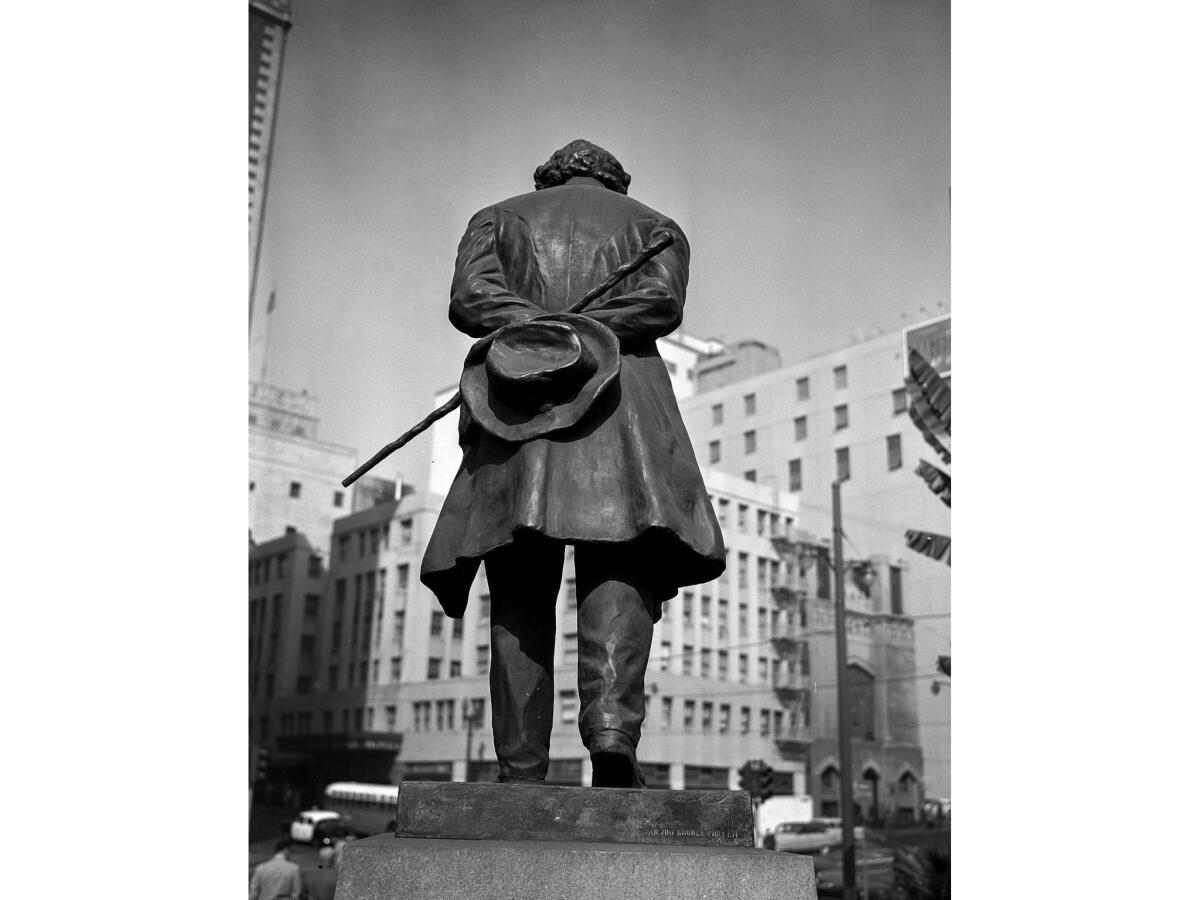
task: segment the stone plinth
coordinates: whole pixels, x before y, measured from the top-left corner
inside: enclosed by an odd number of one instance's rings
[[[511,784],[405,782],[399,789],[395,837],[514,841],[524,840],[656,844],[735,847],[754,847],[750,794],[743,791],[699,790],[669,791]]]
[[[510,841],[401,838],[381,835],[348,844],[343,855],[335,900],[489,900],[504,898],[527,900],[659,900],[682,897],[691,900],[816,900],[816,890],[811,858],[743,847],[695,847],[672,845],[554,841]]]

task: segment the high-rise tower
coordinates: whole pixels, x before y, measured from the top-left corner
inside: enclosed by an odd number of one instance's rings
[[[253,331],[256,282],[274,128],[286,36],[291,26],[291,0],[249,0],[249,268],[250,324]]]

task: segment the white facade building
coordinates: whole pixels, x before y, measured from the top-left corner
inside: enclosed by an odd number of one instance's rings
[[[937,655],[950,653],[950,567],[908,550],[904,541],[907,528],[950,535],[950,511],[913,471],[921,457],[941,465],[908,416],[904,385],[906,364],[901,331],[897,331],[743,379],[728,374],[722,387],[700,391],[679,403],[700,464],[758,482],[794,499],[813,533],[831,534],[831,484],[838,476],[848,477],[842,486],[843,524],[849,558],[881,554],[900,563],[904,572],[900,610],[914,618],[921,744],[924,751],[926,794],[950,797],[949,738],[950,708],[948,692],[931,693]]]

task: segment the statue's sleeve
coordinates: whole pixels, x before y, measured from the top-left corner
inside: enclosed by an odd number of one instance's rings
[[[612,291],[588,307],[585,314],[608,326],[625,345],[645,345],[669,333],[681,324],[688,277],[690,250],[686,237],[677,224],[666,218],[640,219],[622,234],[612,237],[601,251],[610,270],[640,252],[658,229],[665,228],[675,234],[675,242],[617,285]]]
[[[451,289],[449,317],[454,327],[473,337],[483,337],[505,325],[545,313],[543,309],[526,298],[517,295],[509,287],[502,264],[496,251],[497,233],[501,226],[512,227],[524,224],[499,220],[503,213],[489,207],[473,216],[459,245]]]

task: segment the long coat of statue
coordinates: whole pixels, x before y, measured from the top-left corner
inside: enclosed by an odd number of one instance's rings
[[[575,177],[560,185],[518,196],[480,211],[470,221],[457,253],[449,316],[456,328],[478,339],[507,324],[563,310],[645,246],[656,229],[670,228],[677,241],[592,304],[584,314],[609,327],[620,340],[620,373],[576,426],[520,443],[505,442],[484,431],[463,407],[458,434],[464,456],[427,547],[420,575],[450,617],[461,617],[479,564],[487,553],[510,542],[524,530],[563,542],[637,543],[651,561],[662,590],[654,612],[682,586],[710,581],[725,569],[725,547],[656,341],[681,323],[688,275],[689,248],[683,233],[672,220],[588,177]]]

